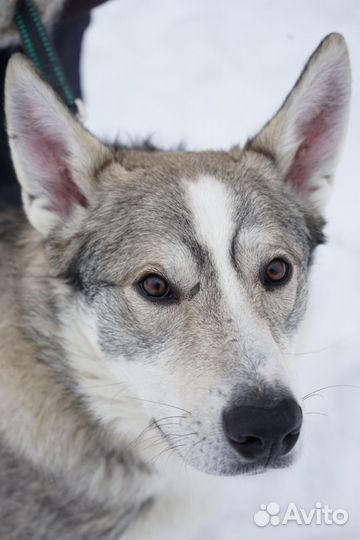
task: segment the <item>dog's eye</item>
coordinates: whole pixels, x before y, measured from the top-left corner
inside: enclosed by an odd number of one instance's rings
[[[154,299],[170,298],[172,294],[171,288],[168,283],[163,277],[156,274],[148,274],[141,279],[138,283],[138,286],[141,292],[147,297]]]
[[[262,280],[264,285],[270,285],[274,286],[281,285],[285,283],[290,279],[291,275],[291,265],[286,261],[280,258],[276,258],[271,261],[265,268],[263,274],[263,278]]]

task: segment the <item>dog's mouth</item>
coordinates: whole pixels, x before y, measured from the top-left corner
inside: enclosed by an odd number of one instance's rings
[[[218,470],[214,471],[206,471],[212,474],[224,476],[249,475],[257,475],[265,473],[272,469],[279,469],[286,468],[292,465],[294,458],[292,454],[287,456],[275,457],[274,459],[260,460],[245,463],[238,458],[236,462],[232,461],[224,460]]]
[[[254,474],[261,474],[266,472],[272,469],[279,469],[289,467],[293,463],[294,459],[293,455],[286,455],[288,456],[283,456],[271,458],[271,457],[266,460],[261,460],[251,463],[244,465],[244,469],[243,473]]]
[[[215,458],[208,460],[212,465],[209,465],[206,459],[204,450],[206,443],[206,437],[198,439],[194,444],[197,448],[197,458],[193,458],[192,460],[186,459],[186,464],[196,469],[211,475],[224,476],[249,475],[255,475],[262,474],[272,469],[279,469],[291,466],[294,460],[293,452],[288,454],[279,456],[276,452],[270,452],[267,456],[254,460],[242,460],[239,456],[229,444],[224,443],[224,451]],[[164,431],[158,423],[154,419],[154,424],[164,440],[169,446],[182,460],[185,456],[177,446],[178,441],[174,442],[169,434]],[[185,453],[188,459],[190,453],[186,450]]]

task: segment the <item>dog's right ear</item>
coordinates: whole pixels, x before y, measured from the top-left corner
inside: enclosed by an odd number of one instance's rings
[[[30,63],[22,54],[16,54],[10,59],[6,74],[5,95],[5,106],[7,127],[12,158],[17,176],[22,188],[22,195],[24,207],[29,220],[36,229],[45,237],[52,231],[75,217],[84,213],[90,204],[95,189],[96,171],[104,162],[112,159],[112,152],[87,131],[71,114],[51,89],[40,77]]]
[[[332,33],[323,40],[310,58],[294,87],[277,113],[254,138],[248,142],[246,148],[270,156],[279,169],[279,178],[291,187],[316,213],[321,213],[332,184],[334,172],[337,165],[347,125],[350,99],[351,76],[348,52],[344,38],[340,34]]]

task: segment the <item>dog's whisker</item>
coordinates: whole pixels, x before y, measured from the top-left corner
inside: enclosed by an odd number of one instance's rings
[[[109,383],[101,385],[90,385],[82,386],[82,388],[87,389],[93,389],[110,387],[117,386],[125,384],[121,382],[116,382],[114,383]]]
[[[161,442],[165,442],[165,441],[171,444],[171,439],[172,437],[176,437],[178,438],[176,442],[177,442],[182,439],[191,436],[198,435],[198,433],[196,432],[190,432],[192,433],[181,434],[171,433],[167,433],[166,436],[169,439],[165,439],[163,435],[159,441],[156,441],[146,448],[147,449],[157,445]],[[153,438],[155,437],[153,435],[153,437],[146,438],[144,442],[149,441]]]
[[[164,437],[160,436],[160,439],[156,440],[150,444],[144,447],[144,451],[157,446],[160,444],[163,444],[167,442],[171,442],[170,436],[171,437],[178,437],[177,442],[183,438],[190,436],[198,435],[198,433],[194,432],[193,433],[181,434],[166,434],[170,437],[167,441]],[[146,442],[145,443],[151,440],[151,438],[155,438],[153,437],[149,437],[142,442]]]
[[[325,413],[317,411],[307,411],[309,412],[305,412],[304,414],[313,415],[319,415],[328,417],[329,415]]]
[[[198,435],[198,432],[193,432],[184,434],[170,433],[166,433],[166,436],[171,437],[186,437],[191,436]]]
[[[157,421],[153,423],[158,427],[161,427],[165,425],[173,425],[180,424],[180,422],[171,422],[170,420],[167,422],[159,422]]]
[[[178,422],[165,422],[160,424],[154,423],[155,424],[151,427],[156,428],[154,427],[160,428],[168,426],[178,426],[181,424]],[[162,431],[161,428],[160,431]]]
[[[128,446],[130,446],[133,448],[134,448],[140,444],[145,444],[154,439],[156,440],[157,439],[163,440],[163,439],[159,433],[153,432],[151,435],[149,431],[148,434],[145,436],[139,437]]]
[[[323,399],[324,399],[324,396],[322,394],[318,393],[316,393],[309,395],[301,399],[304,401],[307,399],[314,397],[319,397]]]
[[[156,433],[154,430],[154,433],[152,435],[150,434],[147,435],[145,439],[144,437],[141,441],[143,443],[144,443],[151,440],[152,439],[160,437],[161,440],[165,440],[164,438],[164,434],[158,431]],[[174,425],[176,425],[175,423]]]
[[[344,384],[337,384],[333,385],[328,385],[324,387],[316,389],[314,391],[309,393],[302,397],[303,401],[307,399],[317,393],[325,390],[337,388],[345,388],[360,389],[360,385]]]
[[[341,344],[341,341],[337,341],[337,342],[332,343],[325,346],[319,349],[316,349],[308,351],[302,351],[296,352],[295,351],[294,356],[303,356],[315,354],[319,354],[320,353],[328,350]],[[291,355],[294,353],[288,353]]]
[[[159,425],[164,423],[168,421],[169,422],[175,420],[180,423],[182,419],[187,418],[187,415],[170,415],[172,416],[163,417],[159,419],[154,419],[154,423],[159,426]]]
[[[206,440],[206,437],[204,437],[202,438],[190,445],[189,449],[185,455],[183,461],[184,461],[184,465],[187,466],[188,464],[188,458],[190,453],[193,449],[195,447],[200,444]]]
[[[47,275],[33,275],[29,274],[25,276],[22,276],[22,279],[40,279],[44,280],[49,279],[57,280],[61,282],[61,278],[55,276]]]
[[[161,402],[150,400],[145,399],[133,396],[130,396],[122,394],[122,398],[137,400],[142,402],[151,403],[176,409],[181,411],[192,416],[192,412],[180,407],[170,404],[163,402]],[[121,393],[121,390],[114,395],[111,399],[112,402],[115,402],[117,398]]]
[[[151,438],[144,441],[145,445],[143,446],[143,450],[147,451],[160,445],[166,445],[166,441],[161,436],[151,442]]]
[[[159,419],[153,419],[140,433],[130,444],[129,442],[129,446],[131,446],[135,444],[149,431],[157,426],[166,425],[177,425],[180,423],[178,422],[169,422],[163,423],[164,420],[169,420],[179,418],[184,418],[187,416],[185,415],[175,415],[171,416],[163,417]]]
[[[180,444],[173,446],[169,446],[156,455],[155,457],[150,460],[150,463],[155,464],[155,463],[163,454],[172,450],[176,450],[177,448],[187,446],[186,444]]]
[[[192,415],[191,411],[189,411],[183,408],[170,404],[163,402],[156,401],[150,400],[145,399],[131,396],[125,396],[128,397],[130,399],[138,400],[143,402],[156,404],[159,405],[168,407],[176,409],[184,412],[188,414]]]
[[[127,399],[131,399],[140,401],[148,403],[151,403],[172,408],[182,411],[185,413],[192,415],[192,412],[190,411],[175,405],[164,402],[155,401],[133,396],[125,395],[121,396]],[[89,389],[103,388],[122,385],[124,384],[121,382],[117,382],[115,383],[111,383],[103,385],[94,385],[83,387]],[[112,399],[116,399],[117,395],[121,394],[120,393],[120,392],[116,394],[115,394]]]
[[[176,453],[176,449],[175,447],[171,449],[171,453],[170,451],[169,454],[167,456],[167,461],[169,461],[172,456]]]

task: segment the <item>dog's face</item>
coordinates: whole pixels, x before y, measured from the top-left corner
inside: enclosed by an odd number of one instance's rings
[[[46,86],[20,57],[12,61],[7,80],[7,115],[13,159],[23,190],[24,206],[30,221],[42,234],[52,268],[72,289],[68,302],[75,306],[102,363],[112,375],[114,383],[123,383],[143,404],[156,430],[191,466],[215,474],[231,474],[290,464],[303,418],[292,384],[292,362],[294,338],[305,309],[309,269],[314,248],[322,241],[322,202],[333,173],[346,122],[349,94],[349,66],[343,38],[333,34],[321,44],[279,112],[243,150],[203,153],[172,153],[114,150],[103,146],[70,117]]]

